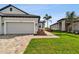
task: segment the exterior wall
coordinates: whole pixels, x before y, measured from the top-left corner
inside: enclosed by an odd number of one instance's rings
[[[67,27],[68,31],[67,32],[73,32],[78,31],[79,33],[79,22],[76,22],[72,24],[72,31],[71,30],[71,25],[70,25]]]
[[[65,20],[62,20],[61,23],[61,31],[65,31],[66,30],[65,27]]]
[[[2,34],[2,26],[1,15],[0,18],[0,34]]]
[[[44,27],[44,23],[39,23],[39,28],[43,29]]]
[[[52,25],[50,26],[51,30],[59,30],[59,24],[57,23],[58,24]]]
[[[65,31],[66,30],[65,25],[65,20],[63,20],[62,20],[60,25],[60,23],[56,23],[56,24],[50,26],[50,27],[52,30],[56,30]]]
[[[73,27],[72,27],[74,31],[79,31],[79,22],[75,22],[73,25]]]
[[[39,28],[42,28],[42,23],[39,23]]]
[[[29,22],[27,21],[32,22],[32,20],[35,24],[34,23],[35,29],[35,33],[33,34],[36,34],[38,30],[38,18],[26,18],[16,17],[18,18],[14,17],[5,17],[4,16],[3,21],[2,23],[9,22],[15,22],[13,21],[18,22]],[[5,29],[5,28],[4,27],[4,29]]]
[[[62,26],[61,22],[57,23],[59,24],[59,29],[61,32]]]
[[[7,13],[10,14],[8,13],[13,14],[26,14],[17,9],[11,6],[1,11],[0,12],[5,13]],[[12,11],[10,11],[10,8],[12,8]]]

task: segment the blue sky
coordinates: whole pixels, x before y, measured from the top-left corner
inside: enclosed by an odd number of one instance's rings
[[[65,13],[68,11],[75,11],[78,16],[79,16],[79,4],[14,4],[14,6],[18,7],[18,8],[23,10],[31,14],[40,15],[41,16],[41,20],[44,20],[42,18],[47,12],[47,14],[52,16],[52,20],[51,18],[52,21],[53,22],[48,24],[53,24],[54,23],[58,20],[64,17],[65,17]],[[0,4],[0,8],[4,7],[5,6],[7,5],[5,4]]]

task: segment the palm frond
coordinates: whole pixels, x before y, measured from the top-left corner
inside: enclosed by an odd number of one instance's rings
[[[76,16],[74,11],[70,12],[66,12],[66,16],[67,20],[71,21],[74,20],[74,19]]]
[[[53,18],[47,14],[43,17],[43,19],[48,20],[51,18]]]
[[[74,18],[76,16],[74,11],[72,12],[71,13],[71,18]]]
[[[70,17],[70,12],[66,12],[66,18]]]

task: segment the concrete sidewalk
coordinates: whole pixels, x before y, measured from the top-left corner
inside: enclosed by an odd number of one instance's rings
[[[57,36],[55,35],[54,34],[47,31],[44,32],[48,35],[46,36]]]
[[[59,38],[59,36],[57,36],[47,31],[44,32],[48,35],[42,36],[43,35],[39,36],[41,35],[31,37],[34,38]]]

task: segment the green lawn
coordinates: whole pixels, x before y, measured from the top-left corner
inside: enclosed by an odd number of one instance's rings
[[[56,31],[55,32],[51,32],[53,33],[59,36],[61,37],[59,38],[57,38],[51,39],[52,38],[46,39],[47,38],[43,39],[42,38],[40,39],[36,38],[38,39],[32,39],[32,40],[27,48],[27,50],[25,50],[24,54],[78,54],[79,52],[79,35],[69,33]]]

